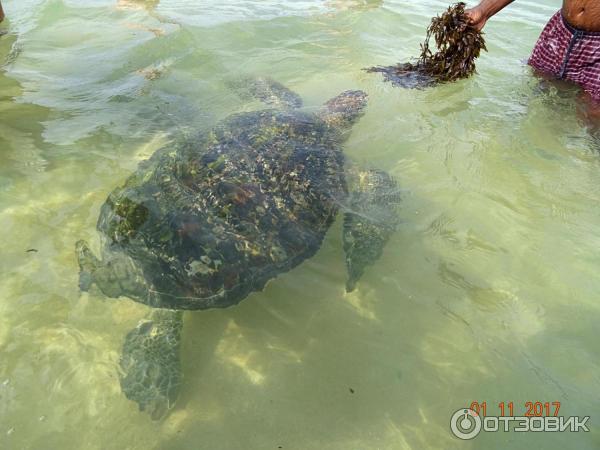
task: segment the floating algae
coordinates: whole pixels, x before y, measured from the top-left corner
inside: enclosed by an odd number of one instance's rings
[[[454,81],[471,76],[475,71],[475,60],[480,54],[481,49],[487,51],[482,33],[468,25],[468,20],[465,14],[465,3],[460,2],[451,6],[440,16],[432,18],[425,40],[421,47],[421,54],[416,63],[407,62],[391,66],[377,66],[366,69],[367,72],[382,72],[385,79],[395,85],[410,88],[422,88],[441,82]],[[433,35],[438,50],[434,55],[429,48],[429,41]]]

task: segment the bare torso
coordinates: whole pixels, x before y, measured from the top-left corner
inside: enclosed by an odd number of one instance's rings
[[[588,31],[600,31],[600,0],[563,0],[563,15],[569,24],[576,28]]]

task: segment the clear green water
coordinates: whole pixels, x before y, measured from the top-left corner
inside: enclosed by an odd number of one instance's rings
[[[560,6],[558,1],[518,1],[487,26],[489,52],[481,58],[477,77],[423,92],[395,89],[360,68],[414,57],[430,17],[447,6],[444,1],[221,1],[162,0],[154,11],[115,5],[117,0],[4,0],[10,34],[0,41],[0,126],[0,449],[397,449],[598,449],[600,445],[600,349],[595,333],[600,316],[600,155],[576,113],[577,91],[540,83],[523,63],[547,18]],[[82,237],[98,246],[95,223],[105,196],[147,156],[174,136],[209,125],[231,113],[251,107],[225,88],[225,76],[238,73],[270,75],[300,93],[310,109],[344,89],[359,88],[369,92],[370,107],[345,148],[352,159],[391,171],[403,186],[402,226],[354,294],[344,295],[344,268],[339,221],[316,256],[233,308],[186,315],[183,350],[185,381],[177,406],[165,421],[154,423],[120,393],[117,371],[121,339],[148,311],[130,300],[106,300],[97,292],[79,293],[73,244]],[[513,401],[521,413],[526,401],[562,401],[561,413],[592,416],[590,434],[486,434],[469,443],[456,440],[448,432],[451,413],[475,400],[487,402],[492,413],[500,401]]]

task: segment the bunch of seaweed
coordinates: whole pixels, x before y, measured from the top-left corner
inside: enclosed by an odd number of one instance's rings
[[[440,16],[432,18],[425,40],[421,47],[421,55],[415,63],[408,62],[386,67],[379,66],[368,68],[366,72],[382,72],[386,80],[400,86],[417,88],[424,87],[440,82],[456,81],[471,76],[475,71],[475,61],[482,49],[487,51],[482,33],[469,25],[465,10],[465,2],[460,2],[451,6]],[[431,51],[429,43],[433,36],[437,49],[435,53]]]

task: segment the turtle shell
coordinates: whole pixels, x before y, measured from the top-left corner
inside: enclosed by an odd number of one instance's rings
[[[155,295],[135,299],[153,306],[176,309],[200,309],[228,306],[239,302],[251,292],[262,289],[268,280],[291,269],[316,252],[338,211],[338,205],[347,192],[343,171],[344,159],[336,136],[318,116],[297,111],[267,110],[233,115],[213,129],[174,147],[161,149],[147,161],[120,187],[112,192],[102,208],[97,228],[106,236],[106,252],[125,252],[141,270],[147,286]]]

